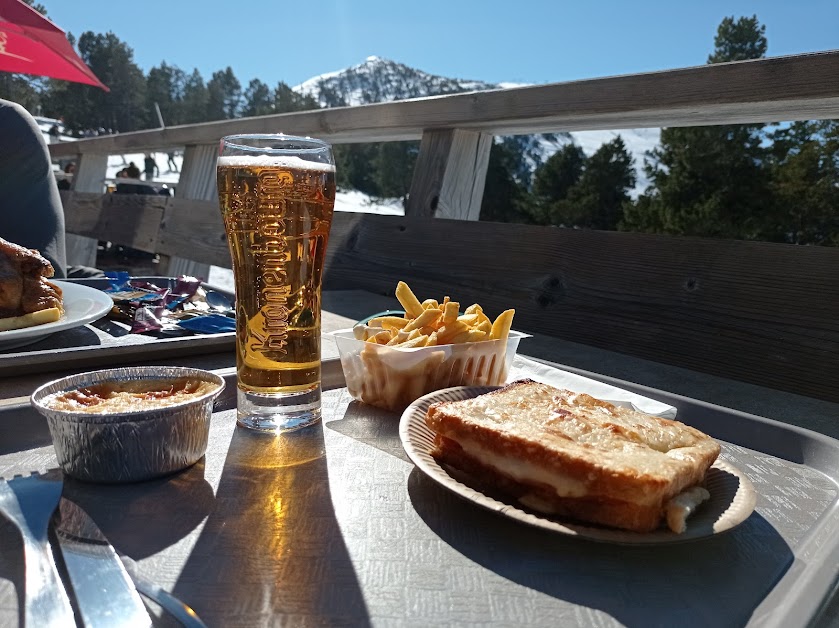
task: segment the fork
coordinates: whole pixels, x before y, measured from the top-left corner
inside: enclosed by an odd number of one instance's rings
[[[27,477],[17,476],[7,481],[0,477],[0,512],[21,531],[24,547],[25,582],[24,589],[25,607],[24,622],[27,627],[57,627],[64,628],[76,626],[73,612],[56,567],[48,538],[49,522],[61,496],[63,481],[35,473]]]

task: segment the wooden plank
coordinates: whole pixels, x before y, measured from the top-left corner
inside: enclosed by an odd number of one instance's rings
[[[167,201],[166,197],[154,195],[73,193],[66,193],[61,194],[65,210],[65,228],[68,233],[89,237],[94,241],[103,240],[149,252],[156,252],[160,227]]]
[[[186,146],[181,171],[175,195],[180,198],[211,201],[217,199],[216,182],[216,164],[218,153],[218,143],[210,145]]]
[[[160,234],[158,253],[184,258],[201,264],[197,266],[191,266],[183,272],[207,279],[201,268],[209,269],[209,264],[228,268],[232,267],[228,246],[217,201],[201,201],[175,198],[171,199],[165,214]]]
[[[95,193],[102,194],[105,190],[105,180],[107,172],[108,154],[102,153],[84,152],[86,153],[76,155],[76,167],[71,186],[72,190],[78,192]]]
[[[81,266],[93,268],[96,267],[98,250],[98,241],[90,238],[69,233],[65,233],[65,257],[68,267],[75,266]]]
[[[65,218],[65,228],[68,233],[80,235],[85,234],[91,234],[98,238],[103,234],[101,216],[103,212],[103,203],[106,199],[102,193],[61,192]]]
[[[789,56],[630,75],[483,92],[477,92],[354,107],[328,109],[179,126],[86,139],[75,142],[49,145],[53,157],[92,152],[116,153],[215,143],[223,136],[235,133],[265,133],[283,129],[286,133],[315,136],[336,143],[418,139],[427,128],[467,128],[496,135],[584,130],[679,126],[839,118],[839,50],[819,53]]]
[[[186,146],[181,171],[175,194],[177,198],[182,199],[205,201],[217,201],[215,168],[218,150],[217,145]],[[177,254],[162,254],[160,260],[161,273],[173,276],[186,275],[208,279],[211,264],[198,261],[191,249],[174,247]],[[177,216],[178,211],[191,211],[191,207],[181,209],[173,204],[167,215],[166,225],[181,225],[183,217],[188,224],[189,216]],[[169,246],[173,243],[164,229],[164,237],[165,246]],[[221,222],[210,217],[210,224],[215,225]],[[198,249],[198,255],[202,254],[205,249]],[[218,210],[214,217],[218,219]]]
[[[644,358],[833,401],[839,401],[834,373],[839,372],[839,252],[835,249],[746,242],[438,220],[415,220],[399,217],[362,216],[333,230],[326,283],[328,289],[360,288],[391,295],[398,279],[409,281],[420,298],[450,296],[464,303],[478,302],[495,314],[508,307],[516,307],[516,327]]]
[[[436,217],[469,220],[475,220],[479,218],[487,168],[493,136],[479,132],[457,129],[445,129],[424,132],[406,207],[406,215],[417,217]]]
[[[107,168],[108,155],[99,153],[77,154],[75,173],[70,187],[74,193],[91,193],[95,195],[101,195],[104,191]],[[96,237],[88,237],[81,235],[82,231],[69,229],[65,223],[65,231],[70,232],[65,235],[65,241],[66,261],[68,266],[75,266],[96,267],[98,247],[98,241]]]
[[[131,195],[111,194],[103,195],[63,193],[66,228],[69,233],[94,235],[98,238],[150,252],[172,255],[187,255],[202,263],[231,267],[230,258],[217,201],[199,201],[154,195]]]

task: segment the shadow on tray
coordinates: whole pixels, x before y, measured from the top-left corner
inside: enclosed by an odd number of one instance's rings
[[[426,524],[456,551],[502,577],[576,606],[599,610],[624,626],[706,626],[743,625],[792,563],[793,555],[789,545],[757,511],[735,530],[699,541],[655,546],[625,546],[570,538],[505,518],[459,498],[414,469],[409,476],[408,493],[413,506]],[[452,522],[469,522],[469,525],[457,525]]]
[[[337,520],[330,491],[322,424],[281,437],[269,436],[238,429],[233,433],[216,495],[216,510],[211,512],[175,586],[174,593],[183,599],[193,600],[195,609],[209,625],[339,625],[366,626],[370,624],[369,616],[357,577]]]

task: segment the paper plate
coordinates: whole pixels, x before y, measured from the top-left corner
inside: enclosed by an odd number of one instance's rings
[[[559,533],[598,541],[625,544],[659,544],[685,542],[705,538],[732,529],[747,519],[754,510],[756,494],[750,481],[741,471],[724,461],[718,459],[707,473],[704,485],[711,495],[710,499],[697,508],[687,521],[687,530],[680,535],[664,528],[648,534],[598,527],[553,519],[544,515],[522,509],[514,500],[505,501],[503,497],[487,495],[464,474],[440,464],[428,453],[433,449],[434,433],[425,425],[425,415],[430,404],[441,401],[457,401],[471,398],[498,388],[494,387],[457,387],[434,392],[420,398],[408,407],[402,415],[399,428],[400,438],[407,454],[417,467],[434,481],[473,503],[523,523]]]

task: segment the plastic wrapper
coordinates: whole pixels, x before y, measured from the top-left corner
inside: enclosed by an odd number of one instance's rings
[[[235,331],[235,322],[233,318],[214,312],[206,299],[207,294],[200,279],[184,275],[161,286],[149,281],[133,279],[124,271],[105,273],[111,285],[107,292],[113,298],[114,307],[108,318],[129,325],[131,333],[140,333],[164,335],[214,334]]]

